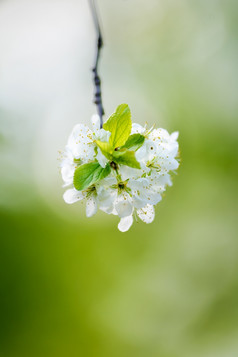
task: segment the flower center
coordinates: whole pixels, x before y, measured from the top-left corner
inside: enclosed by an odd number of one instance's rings
[[[126,183],[122,182],[119,182],[118,185],[118,189],[122,190],[126,187]]]
[[[85,191],[87,195],[87,197],[91,196],[92,194],[96,194],[96,189],[95,185],[92,185],[88,187]]]
[[[110,164],[111,168],[115,170],[119,169],[118,168],[118,165],[113,161],[111,161]]]

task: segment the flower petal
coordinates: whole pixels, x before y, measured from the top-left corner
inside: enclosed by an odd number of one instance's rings
[[[128,231],[131,226],[133,222],[133,218],[131,214],[130,216],[129,216],[122,218],[121,219],[118,225],[118,229],[122,232],[124,232]]]
[[[127,186],[133,190],[142,190],[146,188],[149,184],[149,182],[147,178],[140,178],[136,180],[132,179],[128,181],[128,185]]]
[[[94,114],[91,118],[92,126],[93,126],[93,130],[96,131],[100,129],[100,118],[98,114]]]
[[[67,145],[70,151],[71,151],[74,158],[80,159],[84,162],[89,162],[87,161],[93,160],[95,153],[94,151],[95,145],[93,141],[93,134],[92,132],[86,125],[82,124],[77,124],[73,129],[68,141],[68,145]]]
[[[91,217],[96,214],[97,210],[97,204],[96,197],[93,195],[92,195],[88,197],[86,203],[86,215],[88,218]]]
[[[110,189],[105,189],[101,187],[102,188],[97,191],[98,195],[97,197],[98,203],[99,209],[100,209],[108,214],[110,214],[114,212],[114,202],[116,198],[117,194],[117,192]],[[116,214],[117,216],[117,213]]]
[[[148,201],[138,196],[138,194],[134,194],[133,197],[132,202],[134,207],[138,209],[140,209],[144,207],[146,206],[144,205],[146,205]]]
[[[125,165],[121,165],[120,168],[120,172],[122,180],[124,181],[128,179],[138,179],[143,174],[142,170],[134,168],[129,167]]]
[[[123,218],[124,217],[131,215],[133,211],[133,207],[130,200],[130,196],[126,193],[122,193],[124,194],[119,195],[116,201],[115,208],[119,217]]]
[[[178,131],[174,132],[170,135],[171,140],[176,141],[178,139],[179,133]]]
[[[132,127],[131,134],[140,133],[138,134],[143,134],[146,130],[146,128],[141,126],[140,124],[134,123],[133,122]]]
[[[98,152],[96,158],[99,163],[101,167],[105,168],[106,164],[107,164],[108,160],[102,153],[101,150],[98,150]]]
[[[73,179],[75,168],[73,165],[66,165],[68,166],[63,166],[61,169],[61,173],[63,181],[64,181],[64,186],[62,187],[65,187],[72,184],[73,183]]]
[[[157,203],[159,203],[162,199],[162,198],[160,193],[153,190],[147,190],[143,196],[142,194],[142,198],[148,202],[146,203],[153,205],[157,205]]]
[[[64,201],[68,204],[72,204],[83,199],[84,198],[84,194],[80,191],[77,190],[73,188],[74,189],[69,189],[66,191],[65,192],[63,196]]]
[[[154,220],[155,214],[154,210],[154,206],[152,205],[147,204],[144,208],[137,210],[137,213],[139,217],[143,222],[148,224],[153,222],[152,221]]]

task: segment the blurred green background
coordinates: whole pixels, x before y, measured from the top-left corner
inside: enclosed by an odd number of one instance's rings
[[[95,109],[92,103],[93,88],[90,70],[94,59],[96,37],[87,0],[51,0],[43,1],[21,0],[0,1],[0,152],[0,210],[1,214],[0,281],[0,357],[63,357],[70,356],[125,357],[238,357],[238,255],[237,226],[237,184],[238,44],[238,2],[234,0],[124,0],[117,1],[101,0],[99,5],[105,43],[100,65],[106,115],[110,115],[118,104],[125,102],[130,105],[134,121],[166,128],[170,132],[178,130],[181,155],[181,165],[172,187],[168,189],[162,202],[157,205],[155,222],[150,225],[136,223],[129,232],[122,234],[117,229],[118,218],[100,213],[90,219],[85,219],[85,208],[80,204],[69,206],[63,202],[62,195],[64,191],[59,171],[58,150],[63,150],[73,125],[79,122],[88,123]]]

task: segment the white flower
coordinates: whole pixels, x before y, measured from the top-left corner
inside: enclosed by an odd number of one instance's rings
[[[146,206],[136,211],[137,216],[145,223],[148,224],[153,222],[155,216],[154,207],[155,206],[151,205],[147,204]],[[131,214],[130,216],[122,217],[118,225],[118,229],[122,232],[125,232],[129,230],[133,222],[133,217]]]
[[[69,189],[64,193],[63,197],[66,203],[71,204],[76,203],[74,202],[80,201],[84,199],[86,200],[86,215],[87,217],[91,217],[96,214],[98,206],[97,199],[97,197],[95,193],[91,193],[91,194],[86,191],[78,191],[74,188],[70,189]]]
[[[61,172],[64,183],[64,187],[68,186],[73,184],[73,178],[75,169],[80,165],[86,163],[92,162],[96,158],[102,167],[104,167],[108,161],[102,154],[99,149],[97,155],[95,150],[97,147],[94,140],[99,140],[106,141],[109,139],[110,133],[100,128],[100,119],[98,115],[93,115],[91,119],[92,123],[93,130],[89,129],[85,124],[79,124],[75,125],[69,137],[67,145],[62,159],[61,166]]]
[[[143,222],[148,224],[153,222],[155,216],[154,207],[153,205],[147,204],[145,207],[139,210],[137,210],[137,213],[139,217]]]
[[[164,128],[147,130],[147,128],[135,123],[132,124],[131,135],[136,134],[141,139],[141,144],[136,147],[134,157],[138,164],[138,168],[129,167],[126,163],[122,164],[118,164],[105,157],[97,145],[96,141],[105,142],[109,142],[110,132],[100,128],[100,119],[98,115],[92,116],[92,130],[83,124],[78,124],[74,127],[67,144],[61,163],[61,172],[64,183],[63,187],[69,187],[64,194],[63,197],[66,203],[71,204],[82,200],[86,201],[86,216],[89,217],[95,215],[98,209],[108,214],[117,215],[120,219],[118,229],[122,232],[128,231],[132,224],[135,216],[147,224],[153,222],[155,214],[154,207],[162,198],[162,193],[166,190],[166,186],[172,186],[170,172],[177,169],[179,165],[177,160],[178,152],[178,132],[175,132],[170,135]],[[95,162],[98,168],[107,170],[107,176],[100,180],[94,182],[81,191],[75,189],[73,183],[75,170],[82,165],[92,163],[95,167]]]
[[[71,151],[75,159],[80,159],[83,163],[87,163],[89,161],[93,159],[95,153],[94,150],[95,145],[93,142],[93,133],[86,125],[82,124],[77,124],[73,129],[68,141],[68,147]]]
[[[172,170],[176,170],[178,168],[179,164],[175,158],[178,153],[178,144],[176,140],[178,133],[174,133],[170,136],[166,130],[162,129],[155,129],[148,135],[148,139],[144,143],[142,147],[136,152],[136,156],[137,160],[141,163],[141,166],[145,172],[149,173],[150,171],[154,171],[162,173],[166,173]]]
[[[146,127],[142,127],[140,124],[134,123],[133,122],[132,127],[131,134],[143,134],[141,135],[145,134],[146,130]]]

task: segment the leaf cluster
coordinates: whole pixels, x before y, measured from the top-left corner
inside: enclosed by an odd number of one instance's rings
[[[104,130],[111,132],[108,142],[103,142],[99,140],[96,140],[96,144],[103,154],[109,161],[105,168],[102,168],[98,162],[94,162],[81,165],[75,170],[74,179],[74,185],[77,190],[83,190],[96,183],[110,174],[112,167],[117,167],[117,165],[125,165],[133,168],[140,169],[140,165],[135,156],[135,151],[139,149],[143,145],[145,138],[142,134],[134,134],[130,135],[132,127],[131,114],[128,104],[120,104],[115,111],[103,126]]]

